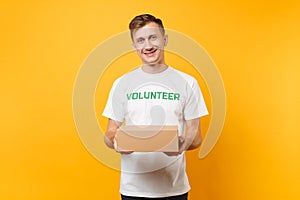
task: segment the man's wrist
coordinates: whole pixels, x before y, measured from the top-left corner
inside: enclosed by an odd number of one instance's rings
[[[186,137],[182,137],[179,139],[179,143],[183,143],[180,145],[182,145],[180,149],[182,151],[189,150],[194,148],[193,146],[194,138],[192,137],[184,136]]]
[[[114,142],[111,140],[105,135],[104,137],[104,141],[106,145],[110,148],[114,149]]]

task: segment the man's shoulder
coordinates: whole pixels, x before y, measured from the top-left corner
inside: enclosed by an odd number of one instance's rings
[[[130,76],[128,77],[133,76],[139,74],[141,71],[141,67],[136,67],[138,68],[135,68],[128,72],[123,75],[124,76]]]
[[[191,83],[196,81],[196,79],[191,75],[181,71],[172,67],[170,67],[172,70],[174,74],[178,75],[183,78],[186,82]]]
[[[129,80],[133,77],[139,76],[138,75],[140,72],[140,67],[139,67],[137,68],[136,68],[128,72],[117,78],[114,82],[117,83],[121,81],[122,80],[124,80],[129,79]]]

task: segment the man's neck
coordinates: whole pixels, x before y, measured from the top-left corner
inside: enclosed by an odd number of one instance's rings
[[[169,67],[165,64],[154,64],[156,65],[143,64],[142,66],[142,70],[147,73],[153,74],[158,73],[160,73],[166,70]]]

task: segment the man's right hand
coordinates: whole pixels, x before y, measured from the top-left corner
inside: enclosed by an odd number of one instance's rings
[[[119,149],[117,143],[117,135],[115,135],[113,142],[114,148],[116,152],[123,154],[130,154],[134,152],[132,151],[127,151]]]

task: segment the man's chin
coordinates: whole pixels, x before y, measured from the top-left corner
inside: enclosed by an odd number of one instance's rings
[[[144,60],[143,64],[145,65],[154,66],[159,65],[159,61],[157,60]]]
[[[153,65],[157,65],[159,62],[158,58],[154,57],[152,58],[148,58],[146,57],[143,59],[144,63],[143,61],[144,64]]]

